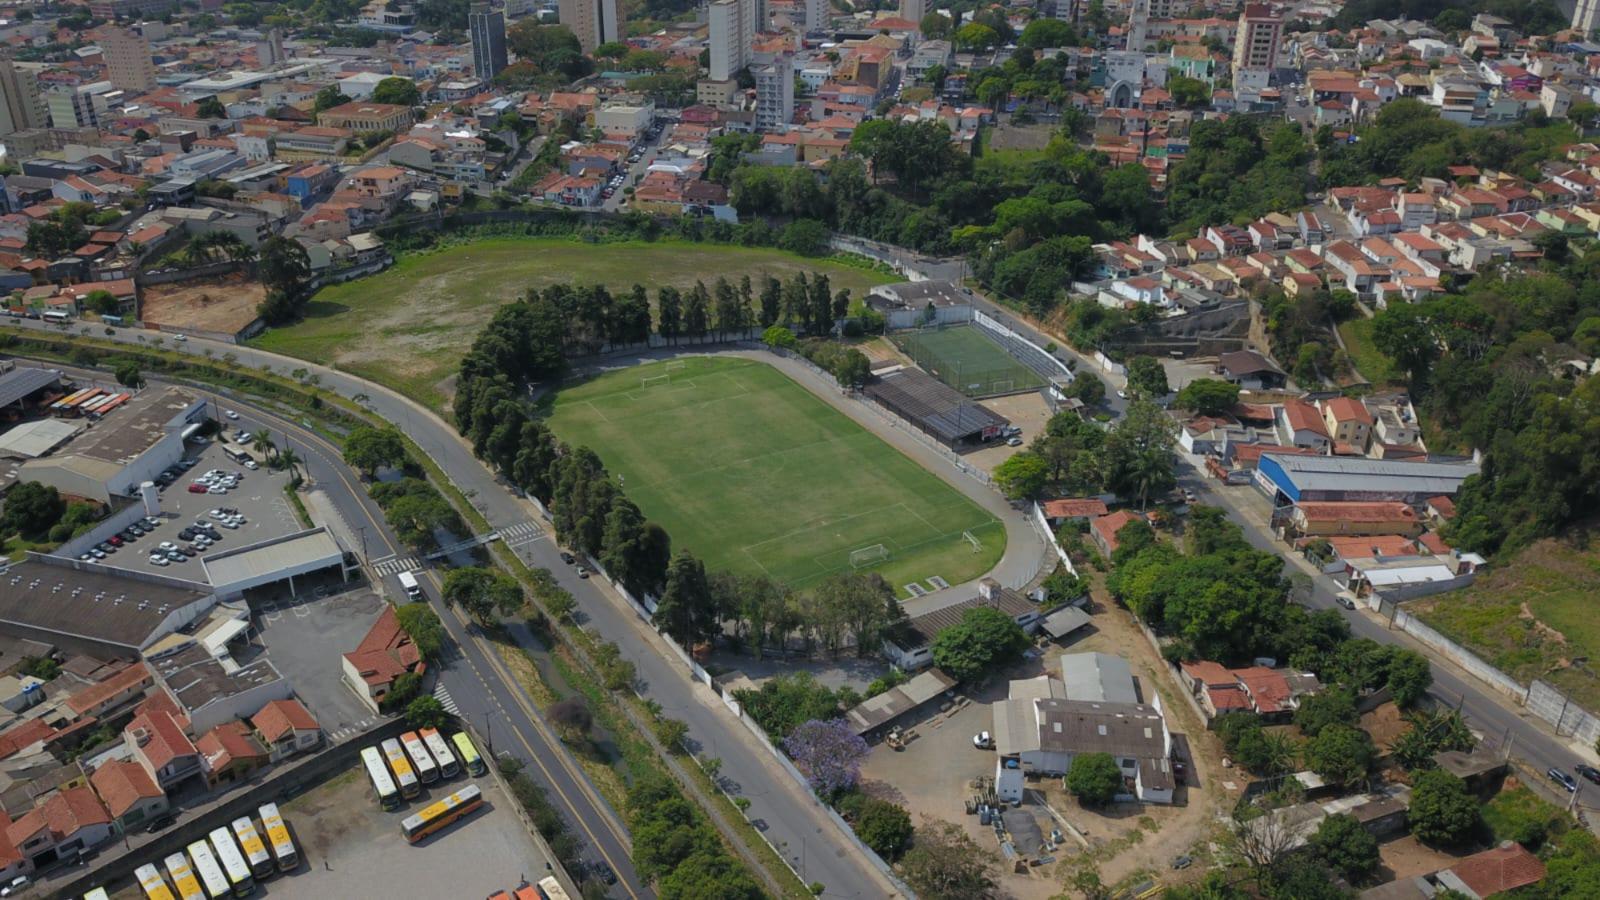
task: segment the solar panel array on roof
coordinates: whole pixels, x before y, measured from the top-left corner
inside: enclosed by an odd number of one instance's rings
[[[60,380],[63,374],[58,370],[23,367],[16,367],[0,375],[0,406],[6,406],[24,399],[34,393]]]

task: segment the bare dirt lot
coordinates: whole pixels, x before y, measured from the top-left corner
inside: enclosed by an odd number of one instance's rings
[[[257,317],[257,307],[265,298],[265,289],[261,283],[239,274],[219,279],[150,286],[145,289],[141,303],[141,318],[146,323],[233,334],[242,330]]]

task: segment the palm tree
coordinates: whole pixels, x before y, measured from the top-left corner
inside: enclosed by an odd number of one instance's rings
[[[252,447],[258,452],[271,458],[275,458],[276,454],[276,446],[272,439],[268,430],[262,429],[253,436]]]
[[[287,470],[291,477],[291,482],[297,484],[302,480],[296,466],[302,461],[299,456],[291,447],[278,453],[277,459],[279,465]]]

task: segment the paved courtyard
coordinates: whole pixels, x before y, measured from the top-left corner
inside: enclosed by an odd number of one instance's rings
[[[377,717],[342,680],[342,654],[354,650],[380,613],[386,601],[363,582],[340,585],[336,572],[297,582],[299,597],[290,596],[286,585],[250,592],[249,600],[262,641],[275,665],[292,679],[296,692],[317,718],[331,741],[338,742],[373,725]]]

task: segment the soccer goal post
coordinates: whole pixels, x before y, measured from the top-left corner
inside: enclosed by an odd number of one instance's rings
[[[963,539],[967,541],[972,547],[972,552],[975,553],[981,552],[982,546],[981,541],[970,531],[964,531],[962,535]]]
[[[888,549],[883,543],[853,550],[850,555],[850,563],[853,568],[858,569],[887,560],[891,556]]]
[[[997,380],[992,383],[991,390],[995,393],[1007,393],[1015,390],[1015,383],[1014,379],[1006,379],[1004,380]]]
[[[641,386],[646,388],[654,385],[670,383],[671,375],[659,375],[657,376],[645,376],[641,378]]]
[[[668,361],[665,366],[665,371],[670,372],[686,369],[686,362],[680,360],[678,361]]]

